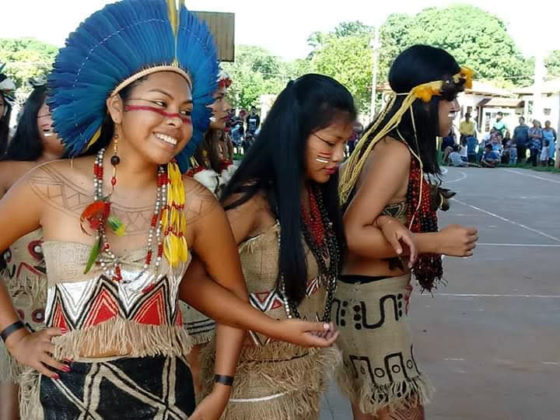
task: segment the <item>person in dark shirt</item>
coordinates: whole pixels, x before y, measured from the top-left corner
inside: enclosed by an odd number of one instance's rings
[[[256,108],[253,106],[251,109],[250,115],[247,118],[247,133],[254,135],[260,125],[260,117],[257,112]]]
[[[519,117],[519,125],[515,128],[512,140],[515,142],[517,150],[517,159],[518,163],[522,163],[526,160],[527,156],[527,149],[529,140],[528,133],[529,127],[525,123],[524,117]]]
[[[481,162],[481,166],[484,167],[493,168],[497,166],[499,162],[499,158],[497,153],[493,151],[493,148],[491,144],[487,144],[485,147],[485,151],[482,157]]]
[[[533,122],[533,127],[529,128],[528,132],[528,136],[529,140],[528,144],[530,151],[530,158],[532,166],[537,166],[539,156],[542,150],[543,144],[543,134],[540,122],[536,118]]]

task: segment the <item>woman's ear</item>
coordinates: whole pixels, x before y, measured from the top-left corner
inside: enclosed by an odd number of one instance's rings
[[[108,112],[112,119],[115,124],[119,124],[122,123],[123,116],[124,110],[124,104],[119,94],[110,96],[106,101],[106,104]]]

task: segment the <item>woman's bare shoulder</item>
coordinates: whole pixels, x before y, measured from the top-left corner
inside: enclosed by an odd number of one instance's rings
[[[4,193],[14,184],[28,172],[37,164],[31,161],[2,161],[0,164],[0,196]]]
[[[207,215],[215,209],[220,207],[220,205],[213,193],[200,183],[193,178],[188,176],[183,176],[186,197],[185,206],[185,210],[188,223],[192,223],[203,216]]]
[[[66,212],[77,214],[81,213],[85,205],[91,202],[93,197],[93,170],[88,163],[89,159],[85,158],[72,160],[58,160],[45,163],[37,166],[28,172],[25,176],[25,180],[34,192],[38,196],[50,205]]]

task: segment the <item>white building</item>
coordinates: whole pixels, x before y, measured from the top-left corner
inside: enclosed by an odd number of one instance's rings
[[[496,87],[489,83],[474,80],[472,88],[467,90],[459,96],[459,101],[461,108],[461,112],[455,123],[457,127],[467,111],[477,123],[477,131],[482,135],[489,132],[496,117],[498,112],[503,113],[503,119],[511,133],[514,127],[518,124],[518,117],[523,115],[523,101],[512,92],[508,90]]]
[[[534,109],[534,86],[518,89],[514,91],[525,102],[524,113],[526,115],[528,122],[535,118],[539,120],[544,127],[544,121],[549,120],[551,121],[551,126],[555,128],[557,132],[560,130],[560,78],[545,81],[540,85],[541,97],[539,102],[542,109]]]

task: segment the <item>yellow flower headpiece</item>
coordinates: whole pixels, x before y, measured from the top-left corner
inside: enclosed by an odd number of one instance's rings
[[[377,117],[371,128],[362,135],[346,165],[339,186],[339,191],[340,201],[343,206],[346,203],[358,179],[370,152],[376,143],[385,137],[400,124],[402,118],[405,112],[410,109],[413,103],[418,99],[428,103],[434,95],[441,96],[445,81],[441,80],[424,83],[416,86],[406,93],[398,93],[392,92],[389,102]],[[452,80],[458,85],[463,79],[465,88],[472,88],[472,82],[474,75],[474,71],[467,67],[461,67],[459,73],[452,76]],[[405,96],[406,96],[398,110],[385,125],[377,133],[373,139],[368,142],[368,136],[377,130],[387,114],[392,108],[395,102],[397,96]]]
[[[412,94],[415,98],[420,99],[425,102],[429,102],[435,94],[437,96],[441,95],[444,82],[440,80],[426,83],[414,87],[409,94]],[[468,89],[472,88],[472,82],[474,74],[473,70],[467,67],[461,67],[460,72],[452,76],[452,80],[457,84],[462,80],[464,81],[463,85]]]

